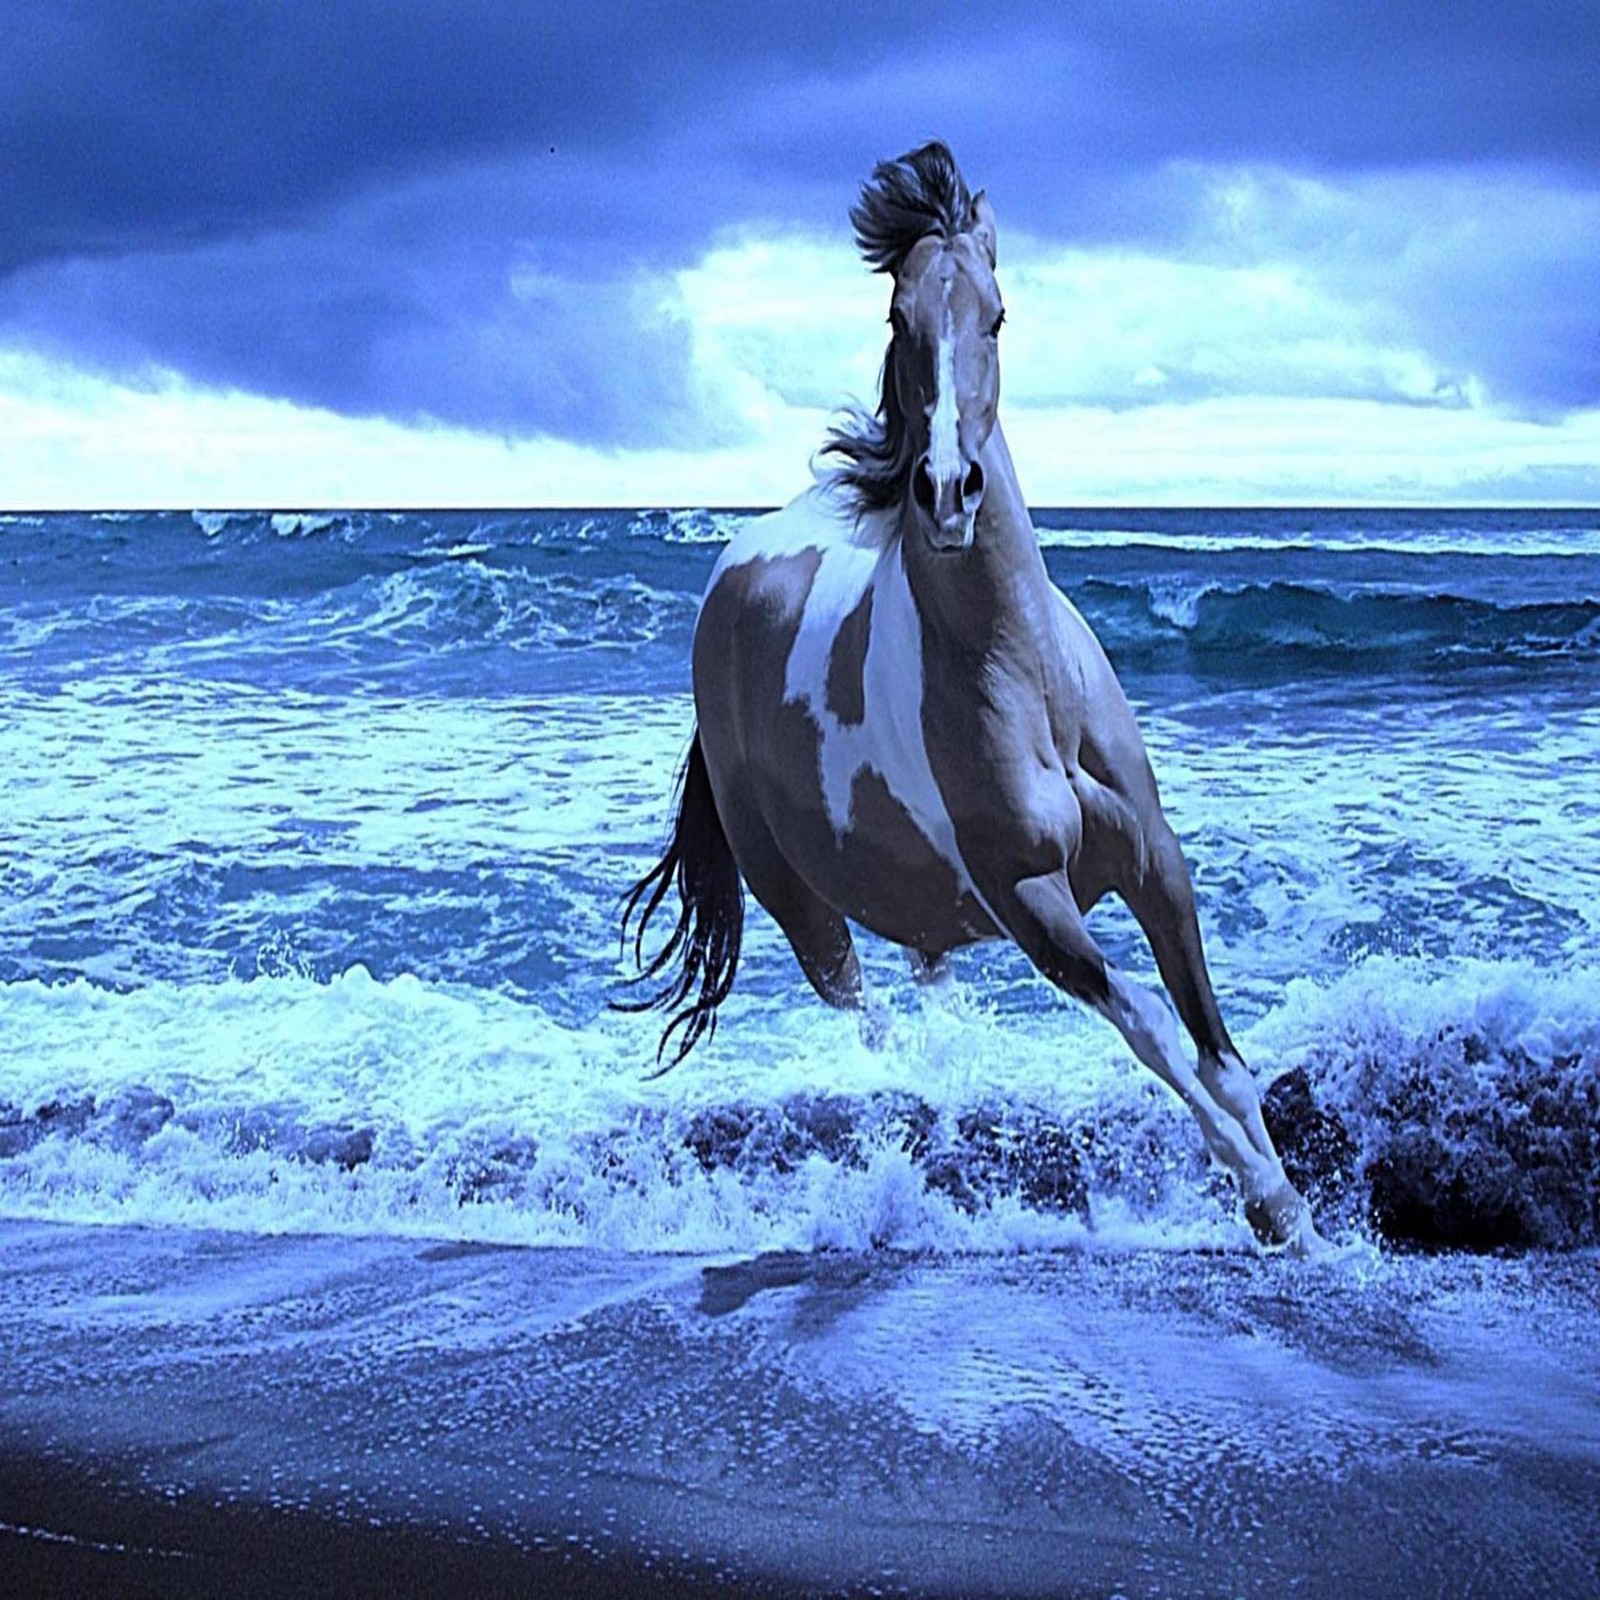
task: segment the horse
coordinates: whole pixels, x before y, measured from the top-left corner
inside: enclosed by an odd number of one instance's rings
[[[622,1006],[670,1013],[656,1058],[661,1071],[681,1061],[714,1023],[737,970],[746,886],[784,933],[809,984],[828,1005],[860,1011],[865,997],[850,921],[904,947],[921,982],[940,981],[956,948],[1008,937],[1050,982],[1109,1020],[1139,1059],[1188,1104],[1211,1154],[1235,1175],[1251,1227],[1260,1241],[1306,1254],[1323,1244],[1269,1137],[1254,1080],[1224,1026],[1205,962],[1190,879],[1132,712],[1100,642],[1049,577],[997,415],[1002,308],[994,210],[983,190],[973,195],[947,146],[937,141],[877,165],[849,214],[865,262],[893,280],[878,410],[848,409],[830,430],[809,489],[783,509],[748,522],[720,553],[701,604],[691,653],[696,727],[678,783],[676,819],[666,852],[625,897],[624,948],[633,916],[637,980],[667,979],[658,993]],[[1199,1058],[1189,1063],[1168,1006],[1108,960],[1085,926],[1085,913],[1111,891],[1131,908]],[[665,945],[647,962],[644,932],[675,881],[682,909]]]

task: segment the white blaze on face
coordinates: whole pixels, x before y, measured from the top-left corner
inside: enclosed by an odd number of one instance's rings
[[[929,466],[936,485],[958,480],[961,474],[956,387],[954,367],[954,337],[953,316],[949,303],[950,283],[944,284],[944,317],[936,364],[936,396],[930,431]]]

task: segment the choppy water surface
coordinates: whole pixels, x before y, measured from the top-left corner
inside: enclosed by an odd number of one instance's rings
[[[1227,1185],[1207,1170],[1193,1126],[1102,1024],[1058,1000],[1007,947],[968,953],[954,998],[925,1012],[891,949],[863,940],[870,975],[893,1020],[881,1048],[814,1000],[766,917],[752,916],[741,978],[713,1045],[653,1082],[654,1023],[606,1011],[617,984],[616,901],[661,844],[673,774],[691,729],[687,660],[697,600],[734,513],[12,516],[0,530],[0,1211],[39,1218],[171,1222],[259,1231],[351,1231],[700,1251],[887,1244],[989,1252],[1077,1241],[1234,1245],[1245,1240]],[[1434,1243],[1594,1245],[1600,1180],[1600,518],[1592,513],[1164,512],[1038,513],[1051,572],[1097,628],[1139,709],[1167,804],[1194,868],[1213,973],[1233,1031],[1300,1131],[1294,1151],[1338,1230]],[[1104,907],[1095,927],[1119,961],[1150,973],[1128,918]]]

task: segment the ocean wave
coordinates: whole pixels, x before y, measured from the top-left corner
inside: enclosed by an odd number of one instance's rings
[[[358,967],[324,984],[298,973],[201,987],[158,984],[119,995],[85,984],[0,986],[0,1008],[15,1063],[0,1112],[0,1210],[12,1215],[282,1231],[389,1233],[647,1251],[874,1248],[1000,1252],[1080,1246],[1245,1247],[1249,1240],[1230,1184],[1206,1162],[1193,1123],[1174,1099],[1125,1058],[1108,1030],[1072,1012],[996,1023],[970,1000],[889,1017],[887,1044],[869,1048],[849,1020],[813,1007],[745,1003],[724,1034],[739,1033],[738,1053],[717,1045],[664,1079],[646,1082],[643,1029],[613,1016],[565,1024],[530,1002],[402,977],[380,984]],[[1291,1170],[1311,1194],[1326,1232],[1430,1248],[1585,1248],[1600,1243],[1600,973],[1551,973],[1520,963],[1459,962],[1440,970],[1383,957],[1324,985],[1303,980],[1240,1043],[1276,1076],[1268,1111]]]
[[[373,524],[374,516],[369,512],[319,511],[278,511],[195,509],[188,514],[188,520],[210,541],[226,535],[246,539],[267,534],[284,539],[311,539],[321,535],[357,538]],[[146,520],[158,527],[174,519],[155,513]]]
[[[15,659],[31,674],[81,670],[90,662],[98,674],[140,669],[163,676],[220,670],[232,677],[253,670],[279,683],[342,681],[370,673],[427,672],[441,657],[509,650],[520,660],[543,656],[550,673],[572,652],[624,652],[669,639],[680,643],[685,664],[699,587],[662,588],[624,570],[610,575],[489,565],[480,546],[454,547],[429,561],[303,593],[239,597],[216,593],[95,595],[72,607],[36,603],[0,610],[0,660]],[[484,688],[494,677],[471,680]]]
[[[269,514],[267,522],[273,533],[281,538],[306,538],[335,531],[343,533],[357,531],[365,522],[365,517],[356,518],[347,514],[328,512],[280,512]]]
[[[1272,529],[1259,533],[1228,525],[1228,513],[1218,513],[1203,527],[1182,530],[1149,526],[1095,526],[1072,522],[1070,513],[1043,511],[1033,513],[1039,541],[1045,549],[1155,552],[1178,556],[1310,552],[1344,555],[1557,559],[1600,555],[1600,519],[1590,513],[1564,524],[1541,524],[1534,514],[1498,523],[1441,520],[1436,513],[1426,522],[1416,519],[1399,527],[1388,525],[1362,526],[1357,512],[1331,525],[1326,519],[1298,521],[1293,513],[1274,513]],[[1173,520],[1195,521],[1206,514],[1173,512]]]
[[[310,658],[348,666],[401,649],[413,661],[484,646],[557,657],[578,650],[623,650],[671,639],[686,652],[704,575],[697,568],[564,565],[538,570],[477,542],[452,545],[392,570],[357,574],[331,587],[255,599],[214,593],[96,595],[73,607],[31,605],[0,612],[0,652],[37,657],[46,646],[75,660],[88,650],[107,659],[154,648],[153,666],[164,669],[182,661]],[[1064,585],[1120,668],[1189,664],[1286,670],[1311,665],[1381,667],[1473,665],[1477,661],[1600,660],[1600,598],[1518,601],[1365,585],[1236,579],[1191,574],[1089,578]]]
[[[1589,661],[1600,657],[1600,598],[1582,598],[1560,603],[1522,603],[1398,589],[1358,588],[1276,581],[1230,581],[1195,578],[1144,578],[1128,580],[1089,578],[1067,589],[1113,655],[1138,659],[1180,647],[1186,652],[1228,659],[1370,656],[1391,669],[1404,661],[1563,657]]]
[[[629,529],[630,535],[659,537],[667,545],[727,543],[755,513],[748,511],[717,511],[700,508],[647,513],[635,518]]]
[[[195,637],[190,612],[210,600],[254,600],[267,612],[291,598],[343,624],[364,605],[382,628],[398,592],[411,585],[426,613],[448,622],[469,588],[528,589],[560,572],[563,584],[539,610],[557,637],[607,607],[630,580],[658,595],[699,594],[715,551],[749,515],[740,511],[689,511],[411,514],[199,511],[135,516],[114,524],[66,515],[18,538],[28,606],[81,620],[94,605],[141,607],[153,595],[169,607],[175,636]],[[1242,640],[1245,650],[1361,649],[1367,640],[1449,645],[1464,631],[1468,651],[1521,638],[1532,652],[1592,651],[1600,602],[1590,562],[1524,558],[1527,537],[1478,531],[1511,551],[1501,559],[1452,562],[1426,550],[1450,545],[1452,532],[1420,528],[1377,558],[1378,544],[1321,531],[1302,536],[1161,534],[1152,545],[1134,530],[1089,530],[1108,554],[1096,563],[1075,562],[1065,543],[1050,535],[1049,566],[1115,648],[1183,637],[1191,647]]]
[[[532,572],[522,567],[491,567],[469,553],[448,560],[370,580],[339,598],[340,617],[324,621],[332,634],[347,634],[351,626],[385,639],[435,651],[490,642],[526,651],[633,647],[654,642],[666,632],[691,626],[699,603],[697,593],[659,589],[627,572],[595,577],[569,571]]]
[[[245,519],[247,514],[235,512],[197,510],[191,511],[191,518],[196,527],[209,539],[214,539],[221,535],[229,526]]]

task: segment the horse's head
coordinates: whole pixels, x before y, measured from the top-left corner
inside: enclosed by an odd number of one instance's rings
[[[906,518],[936,550],[969,548],[985,487],[982,454],[995,423],[999,384],[997,335],[1004,315],[995,275],[996,239],[994,215],[983,193],[972,196],[946,145],[935,142],[877,167],[851,212],[858,245],[870,264],[894,277],[890,318],[894,334],[885,358],[878,415],[852,412],[830,437],[828,451],[846,459],[840,475],[864,508],[879,511],[903,504]]]
[[[912,248],[895,277],[890,317],[894,331],[884,386],[892,381],[907,430],[911,460],[908,513],[935,549],[968,548],[985,486],[981,455],[994,425],[999,392],[998,337],[1004,314],[994,270],[994,222],[986,199],[981,193],[971,205],[971,226],[949,238],[927,235]]]

